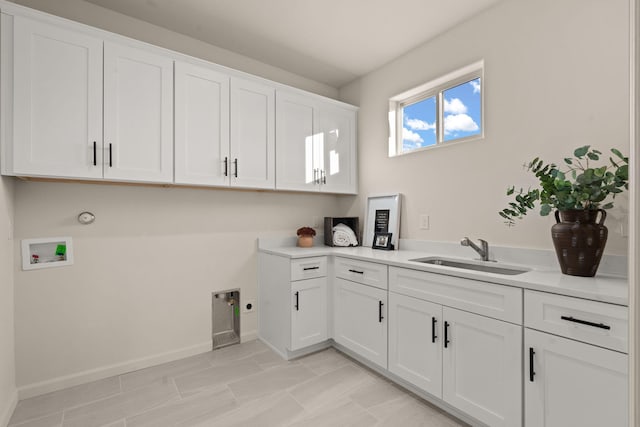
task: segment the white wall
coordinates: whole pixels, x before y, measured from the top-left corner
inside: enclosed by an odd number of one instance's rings
[[[340,90],[342,100],[359,105],[359,149],[360,197],[356,200],[343,200],[343,207],[354,215],[362,212],[367,195],[400,192],[404,194],[401,222],[401,237],[455,242],[464,236],[487,239],[491,244],[551,249],[550,228],[553,218],[530,214],[514,228],[507,228],[497,213],[509,202],[504,190],[511,185],[527,186],[534,182],[521,166],[537,156],[560,163],[577,147],[590,144],[604,151],[615,146],[628,153],[629,105],[629,4],[627,0],[543,0],[537,1],[507,0]],[[483,58],[485,62],[485,139],[388,159],[388,101],[390,97]],[[627,224],[627,199],[619,198],[619,209],[610,211],[606,224],[610,230],[607,253],[626,254],[628,241],[618,231],[620,222]],[[421,212],[430,216],[430,231],[419,230],[418,221]]]
[[[14,312],[13,252],[13,179],[2,177],[0,181],[0,426],[7,424],[16,403],[17,397],[15,376],[16,372],[15,363]]]
[[[211,292],[240,287],[242,299],[256,299],[256,238],[260,235],[294,235],[297,227],[310,224],[314,216],[337,215],[336,196],[283,193],[62,183],[44,183],[17,181],[16,186],[15,264],[17,381],[22,396],[91,378],[90,370],[99,369],[95,377],[126,367],[137,366],[135,361],[170,353],[175,355],[207,351],[211,344]],[[75,261],[73,266],[29,271],[20,271],[19,243],[22,238],[72,236]],[[245,337],[255,337],[258,317],[256,312],[242,315],[242,332]],[[97,215],[93,225],[80,225],[75,217],[85,209]],[[43,387],[29,387],[41,382]]]

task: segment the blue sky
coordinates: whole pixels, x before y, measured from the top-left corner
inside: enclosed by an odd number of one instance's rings
[[[445,142],[481,133],[481,110],[480,79],[478,78],[455,87],[443,91],[444,105],[444,133],[443,137]],[[404,107],[403,112],[403,151],[409,151],[416,148],[431,146],[436,144],[436,98],[435,96]]]

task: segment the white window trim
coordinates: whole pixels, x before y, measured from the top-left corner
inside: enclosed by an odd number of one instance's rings
[[[485,127],[484,88],[484,59],[459,69],[390,98],[389,103],[389,157],[407,154],[434,148],[451,145],[462,142],[484,138]],[[442,136],[444,131],[443,115],[440,110],[443,103],[442,92],[476,78],[480,78],[481,89],[480,93],[481,111],[481,133],[445,142]],[[436,97],[436,144],[404,152],[402,150],[402,131],[404,124],[403,107],[434,96]]]

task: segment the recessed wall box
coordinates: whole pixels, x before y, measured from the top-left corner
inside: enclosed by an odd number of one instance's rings
[[[25,239],[21,241],[22,247],[22,270],[28,270],[66,266],[73,264],[73,249],[71,237],[57,237],[51,238]]]
[[[346,225],[351,228],[354,232],[358,241],[358,246],[362,246],[361,238],[359,232],[359,217],[324,217],[324,237],[326,246],[334,246],[333,239],[333,227],[341,223]]]

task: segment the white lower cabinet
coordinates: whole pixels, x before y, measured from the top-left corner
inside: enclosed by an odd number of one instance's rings
[[[530,427],[564,427],[569,426],[592,427],[624,427],[628,425],[628,401],[627,397],[628,377],[628,358],[625,354],[530,329],[525,329],[525,426]]]
[[[530,427],[552,427],[569,426],[592,427],[624,427],[628,425],[628,356],[625,352],[628,347],[627,335],[628,317],[627,307],[527,290],[525,294],[525,351],[524,358],[525,426]]]
[[[389,298],[389,371],[435,397],[440,398],[458,409],[491,426],[512,426],[521,425],[521,326],[516,325],[391,292]]]
[[[258,337],[287,360],[318,349],[316,345],[324,343],[328,347],[328,298],[327,257],[323,256],[293,259],[260,252],[258,260]]]
[[[334,282],[335,291],[334,300],[334,314],[335,318],[334,331],[334,338],[336,342],[381,367],[387,369],[387,291],[366,285],[342,279],[336,278]]]
[[[443,306],[443,363],[442,368],[443,400],[462,411],[491,426],[520,426],[522,421],[521,366],[522,326]]]
[[[295,351],[324,341],[328,338],[327,331],[327,277],[302,280],[292,282],[291,289],[292,305],[291,316],[291,346],[290,350]]]

